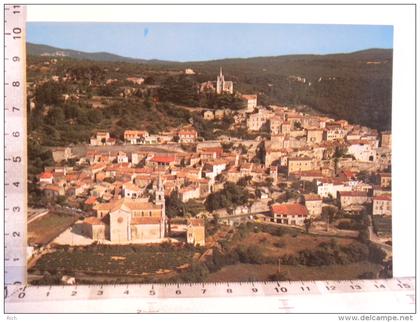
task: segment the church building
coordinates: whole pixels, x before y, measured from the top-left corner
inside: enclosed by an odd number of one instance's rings
[[[221,94],[226,93],[233,94],[233,82],[231,81],[225,81],[224,74],[223,76],[222,68],[220,68],[220,72],[217,78],[216,82],[212,81],[208,81],[200,84],[200,92],[204,92],[208,91],[212,92],[216,92],[216,94]]]
[[[160,242],[166,235],[166,222],[165,207],[164,188],[160,177],[159,177],[153,202],[145,202],[139,199],[123,198],[112,201],[108,203],[99,204],[94,207],[96,211],[96,217],[89,217],[85,219],[82,226],[83,232],[86,236],[95,240],[107,240],[117,243],[144,242]]]
[[[225,81],[224,76],[222,72],[222,68],[220,68],[220,73],[218,77],[217,76],[216,87],[216,92],[217,94],[221,94],[226,93],[233,94],[233,82],[231,81]]]

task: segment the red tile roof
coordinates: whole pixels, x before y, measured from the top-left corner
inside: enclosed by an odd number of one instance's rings
[[[101,225],[105,223],[100,219],[96,217],[87,217],[89,218],[85,218],[83,222],[91,225]]]
[[[300,217],[304,217],[308,216],[308,211],[306,207],[300,204],[276,204],[272,205],[272,210],[274,214],[285,215],[297,215]]]
[[[191,218],[190,220],[189,218],[189,223],[193,226],[204,226],[204,220],[202,219],[195,218]]]
[[[344,170],[343,172],[342,170],[343,175],[349,179],[350,179],[354,178],[355,174],[354,172],[348,170]]]
[[[161,222],[161,218],[159,217],[133,217],[131,220],[131,224],[137,225],[138,224],[160,224]]]
[[[162,163],[171,163],[175,161],[175,156],[173,155],[155,155],[151,160],[151,162]]]
[[[46,186],[45,185],[44,190],[50,190],[58,192],[60,192],[60,187],[56,185],[50,184]]]
[[[50,172],[42,172],[39,177],[41,178],[39,179],[48,179],[53,178],[53,174]]]
[[[95,204],[95,203],[97,199],[95,196],[92,196],[88,198],[85,202],[86,205],[91,205]]]
[[[374,197],[373,200],[377,200],[390,201],[392,200],[392,196],[388,194],[383,194],[385,195],[379,195]]]
[[[248,95],[244,94],[243,96],[242,94],[242,98],[248,100],[250,100],[257,99],[257,95],[253,94],[255,95]]]
[[[144,168],[135,168],[135,173],[149,174],[153,172],[153,169],[149,168],[148,168],[142,167]]]
[[[391,177],[392,176],[391,173],[380,173],[379,175],[382,177]]]
[[[343,197],[367,197],[367,192],[359,191],[339,191],[340,196]]]
[[[322,171],[314,170],[309,170],[305,171],[301,171],[297,173],[299,175],[303,177],[305,176],[316,177],[323,177]]]
[[[204,147],[206,148],[202,148],[200,152],[203,153],[216,153],[219,157],[223,152],[223,148],[219,147]]]
[[[304,197],[305,201],[313,201],[322,200],[322,198],[317,194],[305,194]]]

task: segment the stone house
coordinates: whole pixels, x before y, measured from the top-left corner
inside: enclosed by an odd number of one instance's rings
[[[300,226],[304,225],[304,220],[308,218],[309,214],[307,208],[300,204],[273,204],[271,207],[271,214],[270,221],[275,223]]]
[[[390,194],[384,194],[386,195],[382,195],[374,196],[373,199],[372,214],[375,215],[380,215],[391,216],[392,214],[392,195]]]

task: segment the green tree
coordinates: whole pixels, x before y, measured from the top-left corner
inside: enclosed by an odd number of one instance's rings
[[[53,81],[49,81],[42,84],[36,87],[35,94],[34,94],[36,105],[41,108],[45,105],[56,105],[60,103],[62,99],[62,94],[64,94],[65,89],[63,85],[59,83]]]
[[[61,107],[55,107],[50,110],[45,118],[45,123],[49,125],[56,126],[62,126],[64,122],[65,118],[64,112],[63,111]]]
[[[367,243],[370,241],[370,233],[368,228],[366,227],[364,227],[359,230],[358,240],[361,242],[366,244]]]
[[[185,213],[185,205],[181,200],[179,197],[178,193],[175,191],[173,191],[168,198],[165,198],[165,207],[166,213],[168,217],[173,218],[177,216],[183,216]]]
[[[159,100],[163,102],[172,102],[172,103],[190,106],[194,106],[198,105],[198,95],[195,81],[192,77],[184,76],[174,77],[170,76],[161,85],[158,92]]]
[[[386,258],[386,252],[380,247],[372,243],[370,243],[369,248],[369,260],[375,263],[382,264],[384,259]]]
[[[90,109],[87,113],[87,117],[90,123],[97,124],[99,124],[102,120],[102,112],[100,110],[96,110]]]
[[[251,182],[252,180],[252,176],[248,175],[243,177],[242,177],[238,180],[237,184],[243,187],[244,187],[248,186]]]
[[[227,182],[222,190],[212,193],[207,197],[205,204],[208,211],[213,211],[219,209],[225,208],[227,209],[237,207],[237,206],[246,204],[249,196],[247,190],[240,186],[231,182]]]
[[[335,207],[330,206],[326,206],[322,208],[322,213],[321,215],[323,219],[326,223],[326,229],[328,232],[330,223],[332,223],[333,220],[337,210]]]
[[[310,228],[311,227],[313,222],[312,218],[307,218],[304,220],[304,224],[306,232],[308,233]]]

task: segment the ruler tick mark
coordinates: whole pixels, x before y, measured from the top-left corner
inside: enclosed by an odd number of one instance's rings
[[[4,92],[4,100],[17,99],[25,99],[23,86],[19,87],[16,86],[12,87],[12,80],[21,81],[12,77],[21,77],[22,82],[25,78],[25,69],[17,69],[15,76],[13,76],[14,70],[9,64],[16,66],[12,57],[25,57],[24,47],[25,37],[21,36],[13,37],[14,33],[20,33],[25,34],[25,6],[7,5],[4,8],[6,15],[4,18],[4,55],[4,76],[3,80]],[[26,247],[22,241],[26,239],[26,230],[23,222],[16,222],[14,217],[15,213],[24,214],[19,210],[24,208],[24,194],[19,200],[14,200],[13,208],[4,207],[5,217],[5,229],[4,233],[5,239],[4,246],[10,254],[4,257],[7,260],[4,275],[6,285],[21,284],[25,279],[25,271]],[[3,159],[10,162],[5,165],[4,172],[4,183],[4,189],[8,190],[20,186],[18,182],[14,182],[13,173],[10,169],[10,163],[13,159],[9,152],[10,147],[4,142],[4,152]],[[7,129],[3,131],[4,139],[12,136],[13,132],[22,133],[23,123],[12,129]],[[14,153],[17,147],[22,152],[26,144],[24,138],[20,137],[13,147]],[[11,199],[15,199],[15,195],[9,195],[7,191],[4,195],[4,205],[9,204]],[[5,116],[4,125],[8,127],[10,123],[14,123]],[[4,111],[11,111],[12,107],[8,104],[3,105]],[[16,288],[15,292],[21,292],[23,288]],[[26,171],[22,168],[24,175]],[[15,167],[20,166],[15,163]]]

